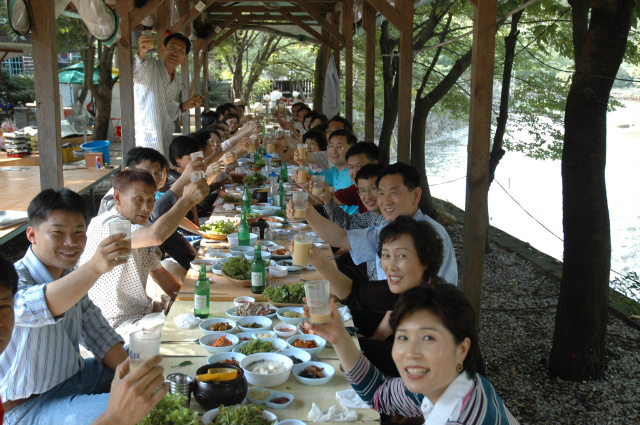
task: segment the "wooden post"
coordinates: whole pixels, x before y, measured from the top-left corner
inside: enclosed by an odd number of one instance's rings
[[[474,308],[478,319],[480,314],[484,250],[488,216],[487,205],[491,124],[491,115],[495,44],[496,16],[496,0],[480,0],[474,8],[473,49],[472,53],[470,110],[465,213],[464,240],[462,259],[462,274],[461,285]]]
[[[374,114],[375,108],[375,63],[376,39],[375,10],[367,0],[363,0],[363,27],[366,32],[365,87],[365,136],[364,140],[373,142],[375,138],[374,133],[374,122],[375,118]]]
[[[203,92],[204,96],[203,105],[205,111],[209,110],[210,106],[209,91],[209,57],[208,46],[204,46],[202,50],[203,52]]]
[[[190,97],[195,95],[201,94],[200,83],[201,59],[201,50],[194,50],[193,55],[193,59],[194,63],[193,65],[194,71],[192,84],[193,88],[190,92]],[[195,119],[195,127],[197,131],[202,127],[201,120],[201,111],[200,107],[194,109]],[[201,49],[203,53],[205,49]]]
[[[341,68],[341,62],[340,58],[341,54],[341,46],[340,41],[334,40],[333,45],[334,62],[335,62],[337,72],[340,77],[342,75]],[[332,25],[335,29],[340,28],[340,11],[336,11],[330,14],[332,20]]]
[[[156,20],[155,24],[156,36],[156,50],[159,57],[160,52],[164,44],[165,35],[167,27],[168,18],[165,5],[160,5],[156,10]]]
[[[120,96],[121,112],[123,167],[127,152],[135,146],[134,94],[133,87],[133,74],[132,70],[133,64],[132,51],[131,30],[129,24],[130,0],[117,0],[116,5],[116,10],[120,18],[120,25],[121,37],[117,45],[119,68],[119,76]]]
[[[30,9],[33,49],[34,71],[35,90],[37,109],[39,153],[40,157],[40,190],[51,188],[58,189],[64,187],[62,164],[62,155],[60,137],[60,102],[58,72],[56,34],[56,28],[53,2],[45,2],[36,6],[35,2],[30,2]]]
[[[184,102],[189,99],[189,58],[187,57],[181,66],[182,88],[182,101]],[[190,132],[190,110],[186,110],[182,115],[182,131],[183,135],[188,135]],[[178,4],[179,16],[184,16],[188,11],[189,6],[187,2],[183,1]],[[188,38],[190,34],[190,29],[187,28],[184,35]]]
[[[411,117],[411,103],[412,97],[411,93],[412,81],[412,64],[413,54],[412,50],[413,34],[413,0],[399,0],[396,4],[402,17],[402,25],[399,45],[399,66],[398,123],[397,160],[402,162],[409,163],[410,157]]]
[[[344,72],[345,84],[345,118],[351,122],[353,122],[353,0],[344,0],[342,3],[342,30],[345,40],[345,68]]]

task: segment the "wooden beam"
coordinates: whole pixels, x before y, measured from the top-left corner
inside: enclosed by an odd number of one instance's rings
[[[399,11],[388,3],[386,0],[363,0],[368,2],[398,29],[400,30],[402,27],[402,17]],[[399,0],[396,4],[398,6]]]
[[[351,122],[353,121],[353,0],[343,0],[342,4],[342,33],[345,39],[345,47],[344,51],[345,55],[345,68],[344,72],[345,86],[345,118]]]
[[[135,8],[128,14],[129,18],[129,28],[133,28],[140,24],[143,19],[150,14],[159,6],[165,1],[163,0],[149,0],[145,6],[141,8]]]
[[[492,97],[494,69],[495,39],[497,6],[495,0],[481,0],[474,9],[474,29],[472,51],[470,110],[466,188],[465,219],[463,244],[461,286],[475,310],[477,319],[480,315],[484,251],[488,219],[488,192],[491,127]]]
[[[177,32],[181,32],[190,24],[204,12],[207,8],[213,4],[213,0],[208,0],[206,3],[199,1],[190,9],[188,13],[182,16],[170,29],[171,33]]]
[[[217,7],[209,14],[227,13],[236,11],[240,11],[244,13],[253,13],[276,14],[283,11],[291,13],[296,12],[296,13],[307,12],[301,2],[300,6],[288,6],[276,8],[270,8],[263,6],[248,6],[244,5],[234,6],[225,6]],[[327,5],[316,5],[310,6],[304,5],[311,8],[315,13],[328,13],[334,11],[333,6]]]
[[[210,36],[205,39],[199,40],[194,43],[199,45],[197,48],[202,49],[208,46],[214,39],[214,38],[218,36],[222,30],[228,27],[237,17],[241,16],[241,12],[235,12],[228,17],[221,25],[214,27],[214,32]],[[207,48],[208,51],[211,50]]]
[[[39,151],[40,157],[40,190],[51,188],[60,190],[64,185],[62,165],[62,154],[60,138],[60,103],[58,71],[55,15],[53,2],[45,2],[36,6],[35,2],[29,2],[33,50],[32,56],[35,64],[34,71],[34,80],[37,110]]]
[[[117,49],[119,68],[119,83],[121,112],[123,167],[127,152],[135,146],[134,92],[133,89],[133,64],[132,51],[131,28],[129,25],[130,19],[126,19],[130,11],[130,0],[116,0],[116,11],[121,18],[120,23],[121,38],[118,42]]]
[[[203,48],[202,50],[193,52],[193,66],[194,70],[192,83],[190,91],[190,97],[192,97],[201,94],[200,83],[200,73],[202,69],[201,62],[201,54],[204,50]],[[197,132],[201,127],[201,112],[200,107],[194,109],[195,121],[195,126]]]
[[[412,50],[413,38],[413,0],[398,0],[396,4],[399,5],[402,18],[402,27],[400,32],[399,61],[398,126],[397,160],[402,162],[409,163],[410,155],[411,125],[411,112],[412,66],[413,54]]]
[[[240,29],[244,26],[244,24],[251,20],[251,15],[245,15],[239,18],[237,23],[230,27],[229,30],[213,41],[214,46],[217,46],[227,39],[227,38]]]
[[[166,9],[163,4],[163,6],[158,8],[156,12],[155,31],[156,29],[156,50],[159,55],[164,45],[164,41],[167,27],[170,20],[166,13]]]
[[[334,60],[335,64],[339,77],[342,77],[340,55],[341,51],[341,43],[337,40],[334,39],[333,48]],[[340,28],[340,11],[336,11],[331,13],[332,25],[335,28]]]
[[[345,43],[344,37],[334,26],[330,24],[328,20],[323,17],[318,13],[314,10],[316,6],[312,6],[304,2],[300,2],[299,6],[324,29],[326,30],[330,37],[337,41],[342,45],[346,44]]]
[[[363,10],[362,21],[363,27],[366,32],[365,85],[365,141],[374,141],[375,103],[375,69],[376,37],[375,10],[368,1],[363,1]]]
[[[323,36],[295,15],[293,15],[290,13],[280,11],[281,15],[297,25],[311,36],[315,38],[325,44],[329,45],[329,39]]]

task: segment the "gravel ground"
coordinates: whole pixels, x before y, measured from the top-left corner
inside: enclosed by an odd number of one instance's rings
[[[484,265],[480,342],[486,369],[486,376],[492,383],[512,413],[524,424],[625,424],[640,423],[640,332],[609,315],[606,342],[606,372],[602,379],[595,381],[570,382],[549,376],[548,359],[551,348],[560,281],[544,275],[525,260],[492,244],[491,251],[485,258]],[[459,256],[462,252],[463,226],[447,228]]]

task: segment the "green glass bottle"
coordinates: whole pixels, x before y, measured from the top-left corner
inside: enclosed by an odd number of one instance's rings
[[[265,262],[261,256],[261,246],[257,244],[255,247],[254,257],[251,268],[251,280],[252,284],[251,289],[252,293],[257,294],[262,294],[263,290],[266,285],[266,273]]]
[[[282,161],[280,177],[281,182],[286,182],[288,181],[287,166],[285,161],[283,159]]]
[[[254,152],[254,164],[258,162],[260,159],[260,153],[259,149],[256,149]]]
[[[247,221],[247,214],[244,210],[241,213],[241,220],[239,226],[239,231],[238,238],[239,246],[250,246],[250,228]]]
[[[210,304],[210,283],[206,276],[206,267],[204,264],[200,264],[199,269],[199,278],[194,287],[194,316],[201,318],[206,318],[209,316]]]
[[[242,211],[246,212],[247,215],[251,213],[251,196],[248,185],[246,182],[244,185],[244,191],[243,193],[241,207]]]
[[[286,226],[290,223],[289,222],[286,214],[286,191],[284,188],[282,180],[281,180],[279,184],[278,195],[278,202],[281,210],[285,212],[283,216],[283,225]]]

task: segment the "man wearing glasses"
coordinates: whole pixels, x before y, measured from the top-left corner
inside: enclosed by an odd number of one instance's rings
[[[138,39],[139,48],[137,53],[134,57],[133,72],[135,106],[136,136],[136,146],[150,147],[157,150],[167,157],[174,129],[174,122],[181,113],[201,105],[203,96],[199,95],[181,103],[177,100],[181,90],[187,90],[182,84],[180,76],[174,69],[186,60],[190,51],[191,43],[189,39],[177,32],[165,37],[164,44],[158,53],[158,59],[147,57],[147,52],[154,47],[154,36],[142,35]]]

